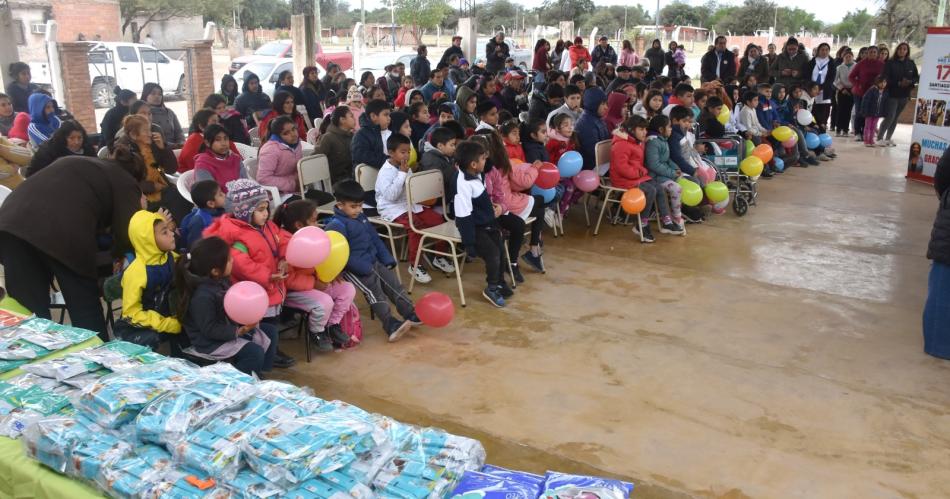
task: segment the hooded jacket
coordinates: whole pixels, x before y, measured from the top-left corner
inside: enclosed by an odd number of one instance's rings
[[[575,130],[579,143],[579,151],[583,158],[583,169],[588,170],[595,168],[595,147],[598,142],[609,139],[610,134],[604,121],[598,114],[598,107],[608,99],[606,95],[600,88],[594,87],[584,91],[582,106],[584,111],[576,123]]]
[[[105,146],[111,149],[114,143],[116,134],[122,127],[122,121],[129,113],[129,107],[117,102],[117,105],[107,111],[100,124],[101,136]]]
[[[573,44],[569,49],[569,54],[571,62],[571,67],[572,69],[576,67],[578,62],[582,57],[588,61],[591,61],[591,54],[585,46],[581,45]],[[590,66],[593,67],[593,64]]]
[[[663,182],[675,180],[677,177],[676,172],[677,166],[670,158],[670,147],[667,138],[660,135],[651,135],[648,139],[645,148],[645,166],[653,179],[662,184]]]
[[[885,103],[889,95],[887,90],[881,91],[877,86],[873,86],[867,90],[862,98],[861,105],[861,114],[866,117],[881,117],[885,116]]]
[[[357,218],[351,218],[337,208],[334,208],[334,215],[325,226],[326,230],[334,230],[340,232],[345,238],[349,244],[350,252],[345,270],[354,274],[364,276],[371,274],[376,263],[380,263],[385,266],[391,267],[396,265],[396,261],[390,253],[388,247],[383,242],[375,228],[362,212]]]
[[[30,141],[37,147],[46,142],[61,125],[60,118],[56,117],[55,110],[47,114],[45,110],[46,105],[52,101],[51,97],[45,94],[39,93],[35,93],[29,96],[28,102],[30,119],[30,123],[28,127],[28,133]]]
[[[228,106],[234,106],[236,98],[241,94],[236,84],[236,80],[231,74],[226,74],[222,77],[219,92],[220,94],[225,97]],[[233,93],[230,93],[226,90],[229,83],[233,83],[235,85],[235,89]]]
[[[150,329],[162,333],[178,333],[182,330],[179,321],[171,313],[169,298],[173,280],[176,254],[170,251],[164,252],[157,247],[154,235],[155,223],[165,221],[161,215],[143,210],[133,214],[128,227],[128,235],[136,256],[122,274],[122,318],[136,326]]]
[[[373,124],[368,114],[364,113],[359,119],[361,126],[359,130],[354,134],[351,144],[351,149],[352,167],[354,168],[360,164],[366,164],[378,169],[385,163],[388,157],[382,137],[382,130],[378,124]]]
[[[303,158],[302,147],[299,141],[294,148],[282,141],[274,140],[269,140],[261,147],[258,159],[257,181],[262,185],[277,187],[281,194],[299,194],[300,189],[297,171],[297,163]]]
[[[263,227],[257,228],[230,215],[224,215],[214,220],[204,232],[204,237],[216,236],[221,238],[231,246],[231,254],[233,261],[232,282],[249,280],[261,285],[267,293],[270,307],[281,305],[286,295],[286,286],[284,281],[272,281],[271,276],[277,272],[279,261],[284,258],[289,239],[281,236],[281,230],[271,221],[267,221]]]
[[[467,86],[462,85],[458,89],[456,100],[456,118],[464,129],[474,129],[477,127],[478,117],[473,113],[468,113],[464,111],[465,104],[476,92]]]
[[[607,126],[608,131],[612,131],[616,129],[623,120],[623,110],[628,96],[624,93],[618,92],[610,92],[608,96],[608,110],[604,120]]]
[[[651,42],[651,46],[645,53],[645,58],[650,62],[649,71],[655,75],[662,75],[665,63],[665,53],[662,47],[663,46],[657,47],[652,46],[656,43],[661,41],[656,39]]]
[[[263,91],[260,85],[259,77],[255,74],[250,72],[246,72],[240,95],[235,99],[235,108],[244,118],[248,124],[254,124],[256,121],[253,116],[255,112],[266,112],[270,110],[272,106],[271,99]],[[258,90],[255,92],[250,92],[248,86],[251,81],[258,81]]]
[[[354,171],[351,153],[351,147],[354,135],[352,131],[347,131],[332,123],[327,127],[327,132],[320,136],[314,151],[315,154],[323,154],[327,157],[330,167],[331,181],[334,185],[341,180],[352,179],[354,175]]]
[[[626,189],[638,186],[642,183],[650,180],[649,172],[644,164],[645,145],[639,142],[631,135],[618,131],[613,134],[610,158],[610,167],[609,174],[612,187]]]

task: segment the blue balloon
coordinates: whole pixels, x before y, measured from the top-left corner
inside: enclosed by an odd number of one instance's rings
[[[805,140],[806,148],[810,150],[814,150],[821,145],[821,141],[817,135],[811,132],[805,133]]]
[[[780,172],[784,171],[785,166],[784,162],[781,158],[775,157],[774,159],[773,157],[774,167],[775,169]]]
[[[545,204],[549,203],[554,200],[556,193],[556,188],[543,189],[536,186],[532,186],[530,191],[532,195],[537,195],[542,197]]]
[[[825,147],[826,148],[831,146],[832,144],[832,138],[829,134],[825,133],[823,133],[818,136],[821,146]]]
[[[575,176],[582,170],[583,164],[583,160],[581,154],[576,151],[567,151],[560,158],[557,165],[561,178],[570,178]]]

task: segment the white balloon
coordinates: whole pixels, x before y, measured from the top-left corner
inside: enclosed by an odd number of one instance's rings
[[[804,109],[800,109],[797,113],[796,117],[799,124],[806,126],[811,124],[814,122],[814,118],[811,112]]]

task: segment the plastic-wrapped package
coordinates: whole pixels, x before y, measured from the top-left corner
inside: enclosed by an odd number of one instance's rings
[[[498,477],[510,481],[524,484],[536,490],[532,497],[537,497],[544,482],[545,478],[542,476],[522,471],[511,470],[487,464],[481,470],[482,473]]]
[[[63,384],[71,386],[80,390],[84,390],[88,386],[100,380],[104,376],[109,374],[113,371],[103,368],[96,369],[97,370],[69,378],[62,380]]]
[[[330,472],[305,481],[287,492],[285,497],[295,499],[320,499],[324,498],[339,499],[372,499],[376,497],[372,490],[367,486],[340,472]]]
[[[28,318],[4,310],[0,310],[0,328],[8,328],[19,324]]]
[[[540,491],[540,487],[533,487],[522,482],[510,481],[502,477],[471,471],[464,474],[449,498],[454,499],[535,499]]]
[[[49,354],[51,352],[44,348],[20,339],[0,339],[0,359],[9,360],[32,360]]]
[[[67,379],[100,369],[99,365],[76,355],[67,355],[67,356],[40,362],[33,363],[22,367],[22,369],[27,372],[59,381],[63,381]]]
[[[113,498],[124,498],[138,497],[150,487],[163,481],[163,477],[174,468],[171,457],[164,449],[156,446],[149,445],[136,449],[136,454],[128,456],[102,468],[95,480],[100,489]]]
[[[21,367],[29,363],[29,360],[12,360],[0,359],[0,374],[8,372]]]
[[[50,417],[37,420],[28,425],[22,432],[22,437],[25,451],[28,456],[44,464],[50,468],[60,473],[66,473],[70,457],[70,452],[78,443],[88,439],[94,434],[83,422],[82,418],[70,417]]]
[[[236,499],[265,499],[273,497],[283,497],[285,493],[284,489],[268,481],[258,474],[246,469],[238,473],[234,478],[223,482],[223,485],[232,492],[232,496]]]
[[[136,417],[135,424],[137,435],[142,441],[173,445],[192,433],[194,429],[216,415],[244,403],[256,393],[254,384],[255,379],[237,370],[229,364],[219,363],[199,369],[193,381],[157,398],[146,406]]]
[[[546,474],[542,492],[538,499],[558,499],[562,497],[576,497],[580,498],[595,497],[601,499],[628,499],[634,488],[633,484],[617,480],[589,476],[566,474],[548,471]]]
[[[145,358],[151,359],[154,355],[148,347],[143,346],[132,343],[117,340],[109,342],[96,348],[84,350],[75,354],[78,356],[89,361],[94,362],[104,367],[116,372],[138,367],[152,362],[143,362],[142,357],[148,355]]]
[[[6,383],[0,383],[0,434],[12,438],[17,438],[24,429],[32,422],[57,413],[67,414],[72,411],[69,401],[65,396],[53,393],[36,386],[21,387]]]
[[[382,497],[417,499],[428,497],[442,497],[453,489],[456,483],[466,471],[477,471],[484,465],[485,451],[479,441],[450,434],[438,429],[428,428],[412,428],[410,435],[400,452],[379,471],[373,481],[374,490]]]
[[[71,457],[66,470],[67,474],[93,483],[103,467],[107,467],[132,454],[134,446],[112,432],[102,431],[101,427],[90,422],[89,427],[97,430],[90,438],[82,441],[72,450]]]
[[[77,409],[102,426],[108,428],[116,428],[132,420],[145,405],[166,392],[189,383],[195,379],[197,369],[194,365],[178,359],[168,359],[148,365],[143,365],[134,370],[114,373],[103,377],[98,381],[86,387],[76,402]]]
[[[152,482],[138,494],[140,498],[147,499],[231,499],[233,495],[230,489],[216,486],[216,482],[186,469],[172,469],[163,474],[160,478]]]

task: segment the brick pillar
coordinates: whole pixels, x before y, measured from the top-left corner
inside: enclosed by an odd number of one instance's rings
[[[65,102],[61,104],[69,110],[80,124],[90,133],[95,133],[98,129],[96,120],[92,94],[87,53],[89,49],[89,44],[80,42],[63,42],[57,44],[60,59]]]
[[[214,79],[212,59],[212,50],[213,40],[191,40],[181,43],[182,47],[187,50],[185,69],[185,96],[188,106],[189,116],[193,115],[202,105],[206,97],[215,92],[217,87]]]

